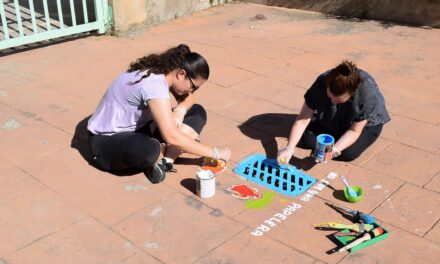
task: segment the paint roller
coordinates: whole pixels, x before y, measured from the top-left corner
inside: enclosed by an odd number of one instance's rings
[[[325,203],[329,206],[339,211],[353,216],[355,221],[359,221],[359,220],[365,223],[366,224],[370,224],[375,223],[375,220],[371,215],[360,212],[360,211],[348,209],[346,208],[334,205],[335,204]]]
[[[361,237],[355,240],[351,243],[339,249],[337,252],[340,253],[352,248],[364,242],[379,236],[383,234],[384,232],[384,230],[380,227],[378,227],[366,233]]]

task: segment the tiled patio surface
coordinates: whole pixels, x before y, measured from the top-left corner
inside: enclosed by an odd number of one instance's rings
[[[440,263],[440,30],[385,24],[373,21],[351,21],[327,17],[321,14],[241,3],[225,5],[207,10],[151,28],[142,33],[128,37],[95,36],[5,56],[0,59],[0,263],[302,263]],[[100,171],[88,164],[85,123],[113,78],[126,69],[129,63],[144,54],[161,51],[183,42],[207,58],[211,68],[211,78],[196,95],[208,111],[208,123],[200,139],[208,145],[229,145],[234,154],[227,171],[217,176],[216,196],[201,200],[194,194],[195,174],[199,160],[188,154],[177,166],[178,173],[169,175],[163,183],[152,186],[142,173],[123,177]],[[294,164],[322,182],[327,180],[331,185],[320,190],[312,186],[309,199],[302,195],[292,198],[277,194],[267,206],[259,209],[247,208],[245,201],[232,197],[227,188],[246,181],[230,170],[246,156],[255,153],[263,153],[273,157],[279,147],[283,147],[290,127],[303,102],[303,95],[319,73],[332,67],[345,57],[352,60],[375,77],[385,97],[392,121],[386,125],[380,139],[357,160],[350,163],[332,161],[326,164],[312,166],[308,160],[309,151],[299,150]],[[326,254],[337,245],[328,236],[333,232],[316,230],[311,225],[328,221],[350,222],[324,203],[329,202],[370,213],[391,232],[387,239],[354,253]],[[359,203],[350,205],[341,198],[342,182],[338,179],[327,179],[330,171],[345,175],[352,184],[363,186],[367,196]],[[286,208],[293,204],[299,208],[277,221]],[[261,225],[267,226],[262,236],[253,236]],[[249,182],[267,195],[270,190]],[[251,19],[261,13],[266,19]]]

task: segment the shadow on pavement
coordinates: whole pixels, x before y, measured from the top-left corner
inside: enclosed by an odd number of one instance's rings
[[[90,165],[94,166],[93,163],[93,159],[88,143],[88,136],[87,125],[88,121],[91,116],[89,116],[80,121],[76,126],[74,135],[72,138],[71,143],[71,147],[78,150],[78,151],[81,155],[89,164]]]
[[[180,184],[185,188],[194,194],[196,194],[196,180],[191,178],[188,178],[181,180]]]
[[[338,200],[343,201],[345,202],[346,200],[344,193],[344,191],[342,190],[335,190],[333,193],[333,197]]]
[[[242,133],[250,138],[260,140],[268,158],[276,158],[278,151],[276,139],[278,137],[288,138],[292,126],[298,115],[294,114],[269,113],[253,116],[239,126],[239,128]],[[316,164],[315,159],[311,157],[299,158],[293,156],[289,163],[297,168],[306,171],[311,169]]]
[[[195,158],[179,157],[180,158],[176,159],[175,164],[188,165],[193,165],[202,166],[203,162],[203,157]]]

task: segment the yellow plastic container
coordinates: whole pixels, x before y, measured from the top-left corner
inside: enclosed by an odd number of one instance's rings
[[[360,201],[363,198],[364,194],[363,189],[358,186],[350,186],[352,190],[356,192],[357,196],[356,197],[354,196],[349,195],[347,186],[344,189],[344,193],[346,200],[352,203],[356,203]]]

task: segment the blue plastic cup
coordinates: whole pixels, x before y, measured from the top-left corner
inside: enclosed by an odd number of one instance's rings
[[[317,136],[316,140],[316,144],[314,156],[317,162],[326,162],[331,159],[331,155],[334,144],[335,141],[333,136],[326,134],[321,134]]]

